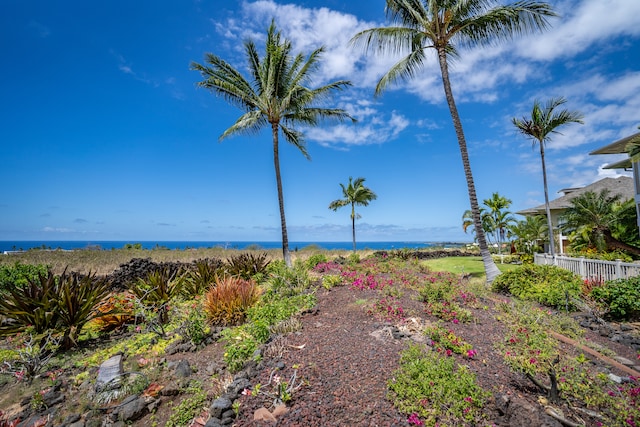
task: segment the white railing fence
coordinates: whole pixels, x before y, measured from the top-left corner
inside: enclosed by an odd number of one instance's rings
[[[592,279],[602,281],[606,281],[621,278],[628,278],[640,275],[640,264],[634,263],[625,263],[620,260],[612,261],[607,261],[583,258],[574,258],[558,255],[555,256],[555,260],[550,254],[542,254],[536,253],[534,256],[534,263],[540,265],[556,265],[561,268],[571,271],[576,274],[580,275],[583,279]]]

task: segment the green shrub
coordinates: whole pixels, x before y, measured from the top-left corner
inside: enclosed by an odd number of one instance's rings
[[[492,284],[492,290],[496,292],[507,292],[523,300],[532,300],[551,307],[572,309],[574,307],[573,300],[580,298],[582,281],[580,277],[567,270],[555,266],[539,265],[524,265],[520,268],[505,272],[496,278]]]
[[[334,287],[339,286],[343,284],[342,277],[339,275],[334,274],[330,274],[322,277],[322,286],[326,289],[330,289]]]
[[[454,358],[443,356],[439,353],[434,351],[424,351],[419,345],[412,345],[401,354],[400,367],[393,375],[393,379],[389,381],[388,386],[392,393],[392,401],[399,411],[408,414],[416,414],[426,426],[447,425],[478,425],[482,415],[482,407],[490,395],[477,384],[475,375],[471,372],[467,366],[456,366]]]
[[[625,320],[636,319],[640,317],[640,277],[634,277],[626,279],[619,279],[607,282],[602,286],[594,287],[589,296],[598,303],[602,304],[609,317],[618,320]]]
[[[296,260],[292,268],[288,268],[283,262],[272,263],[268,270],[268,277],[266,281],[269,289],[268,293],[273,294],[277,294],[281,296],[293,296],[304,292],[309,289],[311,282],[308,270],[302,261]]]
[[[314,254],[307,259],[305,263],[308,269],[313,269],[317,264],[322,263],[326,263],[328,260],[325,254]]]
[[[251,333],[247,324],[234,328],[230,328],[222,330],[222,339],[225,344],[225,351],[223,358],[229,371],[233,373],[241,370],[245,362],[252,358],[260,343]]]
[[[48,269],[46,265],[39,264],[39,265],[24,264],[17,262],[13,265],[0,265],[0,293],[5,293],[10,289],[20,289],[28,284],[29,280],[33,281],[37,281],[39,275],[47,275]]]

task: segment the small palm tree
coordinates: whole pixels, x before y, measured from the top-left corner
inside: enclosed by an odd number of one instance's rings
[[[221,140],[231,135],[241,133],[253,134],[265,127],[271,130],[273,146],[273,153],[281,224],[283,257],[287,265],[291,266],[285,215],[279,156],[279,138],[281,132],[286,141],[297,147],[305,157],[309,158],[305,145],[303,133],[296,129],[294,125],[317,126],[321,119],[354,120],[348,113],[341,109],[324,108],[318,104],[332,93],[349,85],[349,81],[336,81],[317,88],[311,88],[307,86],[311,79],[311,72],[317,69],[323,48],[316,49],[306,58],[301,54],[293,55],[291,42],[283,38],[272,21],[267,33],[264,57],[261,58],[255,45],[251,40],[244,44],[250,75],[248,79],[232,66],[219,57],[210,53],[206,55],[207,66],[192,62],[191,69],[199,71],[204,79],[198,85],[226,99],[229,103],[238,107],[245,112],[218,138]]]
[[[499,253],[501,253],[502,247],[502,243],[505,239],[509,227],[515,220],[510,211],[506,210],[511,205],[512,201],[496,192],[495,191],[490,199],[486,199],[482,202],[488,209],[487,215],[490,226],[491,232],[495,234],[497,244]]]
[[[556,109],[567,102],[563,97],[549,99],[543,108],[538,100],[534,101],[530,118],[523,117],[522,119],[513,118],[512,122],[521,133],[531,140],[534,145],[538,143],[540,150],[544,188],[545,204],[548,227],[551,232],[553,230],[549,201],[546,170],[544,144],[550,140],[552,134],[560,133],[556,129],[563,125],[571,123],[583,123],[581,113],[571,111],[564,109],[556,112]],[[551,255],[555,256],[555,250],[553,232],[549,233],[549,246]]]
[[[546,239],[548,235],[548,227],[546,223],[546,218],[542,215],[535,215],[533,216],[527,216],[524,220],[518,221],[510,225],[509,229],[512,235],[516,236],[516,242],[520,250],[531,255],[535,251],[538,246],[538,241]]]
[[[545,29],[548,17],[556,16],[548,4],[530,0],[522,0],[510,5],[503,5],[497,0],[386,0],[386,14],[392,22],[391,26],[368,29],[355,35],[351,42],[363,45],[366,50],[394,55],[399,54],[405,55],[379,80],[375,90],[377,95],[397,80],[410,80],[422,69],[431,49],[435,52],[439,64],[445,95],[452,119],[461,155],[475,228],[488,282],[492,282],[500,273],[491,256],[482,227],[482,221],[469,159],[466,140],[452,91],[449,74],[449,61],[458,55],[458,46],[479,46],[510,39],[513,35]]]
[[[342,207],[350,205],[351,207],[352,232],[353,246],[353,251],[356,252],[356,243],[355,220],[360,218],[361,216],[355,212],[355,205],[368,206],[370,201],[377,199],[377,195],[369,188],[364,185],[365,178],[359,177],[354,182],[352,177],[350,177],[347,186],[341,183],[340,184],[344,198],[335,200],[330,203],[329,208],[334,211]]]
[[[600,193],[588,192],[580,195],[571,200],[571,206],[565,210],[562,216],[564,222],[562,227],[564,231],[571,233],[571,237],[581,239],[599,251],[614,250],[621,250],[640,256],[640,249],[618,239],[614,234],[619,224],[625,222],[624,218],[629,217],[631,212],[635,211],[635,206],[633,200],[623,201],[620,195],[610,195],[609,190],[603,189]]]
[[[501,253],[502,243],[505,239],[507,233],[511,224],[516,221],[509,210],[504,210],[512,204],[511,200],[495,192],[490,199],[483,200],[484,207],[480,207],[480,213],[483,231],[490,244],[496,243],[499,253]],[[462,216],[463,224],[463,231],[466,233],[470,228],[476,234],[473,218],[472,210],[466,210]]]

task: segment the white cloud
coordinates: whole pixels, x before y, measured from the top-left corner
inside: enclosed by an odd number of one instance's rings
[[[42,229],[43,232],[50,233],[69,233],[76,232],[76,230],[62,227],[53,227],[47,226]]]
[[[562,57],[569,57],[592,48],[596,45],[605,43],[609,45],[616,36],[627,35],[640,36],[640,25],[638,25],[638,16],[640,16],[640,2],[633,0],[571,0],[557,3],[556,7],[561,17],[553,20],[551,29],[540,35],[530,37],[520,42],[517,51],[521,56],[538,60],[550,60]]]
[[[331,147],[344,149],[350,146],[356,145],[368,145],[381,144],[396,139],[401,132],[409,126],[410,122],[406,117],[395,111],[391,111],[390,115],[380,111],[376,111],[375,116],[372,120],[359,122],[354,124],[340,124],[333,126],[317,127],[306,129],[305,134],[310,141],[314,141],[325,147]],[[370,108],[367,108],[367,113],[370,113]]]

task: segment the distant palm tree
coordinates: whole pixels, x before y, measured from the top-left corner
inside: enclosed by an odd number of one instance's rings
[[[635,211],[635,205],[633,201],[623,201],[620,195],[610,195],[609,190],[604,189],[599,193],[587,192],[577,196],[571,200],[571,206],[564,211],[562,218],[564,222],[562,227],[565,232],[572,233],[570,237],[582,239],[598,250],[602,251],[611,250],[621,250],[640,256],[640,248],[628,244],[615,237],[614,233],[620,223],[624,222],[624,218],[630,216],[631,212]]]
[[[482,222],[464,133],[451,87],[449,75],[449,60],[458,55],[457,46],[474,46],[490,44],[497,41],[509,39],[515,34],[532,32],[547,27],[547,18],[556,15],[548,4],[529,0],[523,0],[511,5],[502,5],[496,0],[386,0],[386,14],[395,26],[375,28],[363,31],[355,35],[351,42],[364,45],[365,50],[391,54],[406,54],[378,82],[374,93],[378,95],[389,85],[397,80],[408,80],[415,76],[426,62],[428,49],[434,49],[438,59],[444,90],[460,149],[477,238],[483,260],[488,283],[500,274],[490,254],[482,228]]]
[[[549,202],[544,147],[546,142],[550,141],[551,135],[555,133],[560,133],[556,129],[561,126],[570,123],[583,123],[582,118],[582,114],[578,112],[573,112],[565,109],[558,111],[554,110],[567,102],[563,97],[558,98],[551,98],[543,108],[538,100],[534,101],[533,109],[529,118],[524,117],[521,119],[513,118],[512,122],[522,134],[531,139],[534,145],[539,144],[541,158],[544,188],[545,204],[548,227],[550,231],[549,236],[549,243],[550,253],[553,257],[555,253],[554,236]]]
[[[377,199],[377,195],[370,189],[363,185],[366,178],[359,177],[354,182],[352,177],[349,177],[349,181],[347,186],[341,183],[340,184],[344,198],[335,200],[330,203],[329,208],[334,211],[342,207],[350,205],[351,207],[352,232],[353,244],[353,251],[356,252],[356,243],[355,220],[360,218],[360,215],[355,212],[355,205],[368,206],[370,201]]]
[[[505,239],[509,227],[515,220],[510,211],[505,210],[511,206],[512,201],[496,192],[495,191],[490,199],[486,199],[482,202],[488,209],[487,215],[491,231],[495,234],[498,247],[498,252],[501,253],[502,249],[502,243]]]
[[[518,249],[531,255],[538,246],[538,241],[546,239],[548,235],[548,227],[546,223],[546,218],[542,215],[536,215],[532,216],[526,216],[524,220],[517,221],[510,226],[509,229],[512,235],[516,236],[516,242],[520,249]]]
[[[502,243],[505,239],[507,233],[511,224],[515,221],[510,211],[506,210],[511,204],[511,200],[495,192],[490,199],[483,200],[484,207],[480,207],[480,213],[483,231],[491,246],[495,243],[498,247],[499,254],[501,253]],[[465,233],[471,228],[475,235],[475,230],[472,211],[467,209],[463,215],[463,230]]]
[[[306,58],[301,54],[293,56],[291,42],[282,38],[273,21],[268,29],[264,57],[260,58],[256,47],[252,41],[248,41],[244,44],[250,75],[248,80],[237,70],[218,56],[210,53],[206,54],[206,62],[210,65],[203,65],[192,62],[191,69],[199,71],[204,79],[198,85],[225,99],[245,112],[218,138],[221,140],[233,134],[240,133],[256,134],[264,126],[271,130],[273,145],[273,153],[281,224],[283,257],[287,265],[291,265],[285,216],[279,156],[279,135],[281,131],[286,141],[298,148],[305,157],[309,158],[305,145],[303,133],[295,129],[294,125],[316,126],[321,119],[355,120],[342,109],[323,108],[316,103],[327,98],[332,93],[351,84],[347,81],[336,81],[314,89],[307,86],[311,78],[310,73],[316,70],[323,48],[316,49]]]

